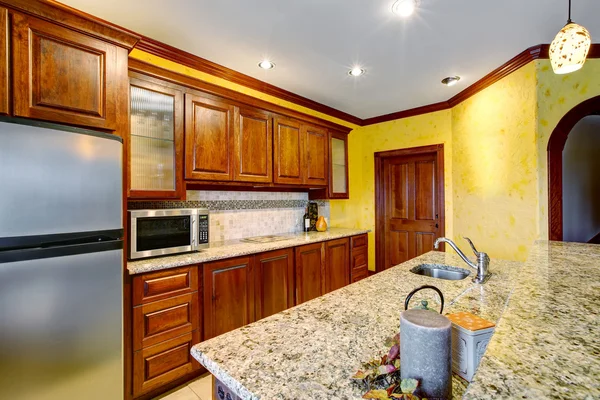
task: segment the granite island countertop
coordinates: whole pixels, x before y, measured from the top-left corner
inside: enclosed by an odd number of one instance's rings
[[[277,234],[286,238],[285,240],[276,241],[268,243],[255,243],[245,242],[239,239],[220,242],[210,243],[210,247],[197,252],[169,256],[159,257],[127,262],[127,268],[130,275],[131,275],[207,262],[281,249],[343,238],[367,233],[371,230],[341,228],[330,228],[324,232],[296,232]]]
[[[539,241],[534,244],[521,271],[513,294],[482,360],[473,382],[465,395],[465,399],[506,399],[510,398],[539,399],[600,399],[600,245]]]
[[[468,311],[494,322],[499,320],[513,287],[522,263],[496,260],[492,260],[490,269],[494,274],[485,285],[472,284],[470,277],[459,281],[447,281],[414,274],[408,270],[422,263],[444,264],[469,269],[459,257],[452,253],[430,252],[421,256],[351,285],[249,325],[196,345],[191,350],[192,355],[214,375],[243,399],[359,399],[362,395],[361,390],[351,383],[350,377],[366,362],[387,352],[384,341],[399,331],[399,315],[403,309],[405,296],[416,287],[426,284],[433,284],[443,292],[446,302],[444,313]],[[453,396],[460,399],[466,388],[466,382],[456,376],[453,380]],[[423,297],[414,296],[415,304]],[[431,307],[436,306],[435,298]]]

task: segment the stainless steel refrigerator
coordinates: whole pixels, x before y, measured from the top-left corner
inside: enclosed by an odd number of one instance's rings
[[[122,303],[123,251],[122,233],[122,143],[120,138],[107,134],[40,122],[0,117],[0,398],[15,400],[123,399]]]

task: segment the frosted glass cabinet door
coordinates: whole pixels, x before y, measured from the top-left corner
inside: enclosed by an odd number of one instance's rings
[[[129,198],[150,198],[154,199],[171,198],[181,198],[183,191],[182,171],[183,143],[183,96],[181,91],[176,89],[140,79],[141,75],[130,76],[130,131],[129,154],[130,159],[129,178]]]
[[[331,177],[329,185],[329,198],[341,198],[345,199],[349,198],[348,175],[348,157],[347,134],[332,132],[330,134],[330,171]]]

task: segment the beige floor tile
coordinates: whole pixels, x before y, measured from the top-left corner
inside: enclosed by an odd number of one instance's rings
[[[154,399],[155,400],[199,400],[199,398],[194,391],[187,386],[182,386],[171,391],[161,396]]]
[[[212,400],[212,375],[208,373],[193,381],[187,385],[200,397],[201,400]]]

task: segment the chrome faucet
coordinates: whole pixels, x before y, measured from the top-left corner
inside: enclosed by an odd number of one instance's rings
[[[438,250],[439,243],[443,242],[449,244],[466,263],[477,271],[477,275],[473,278],[473,282],[478,283],[484,283],[491,274],[488,274],[488,271],[490,260],[489,256],[486,253],[477,251],[471,240],[468,238],[464,238],[470,245],[474,253],[477,258],[477,264],[470,261],[461,250],[457,247],[455,243],[449,239],[444,237],[436,239],[434,244],[434,248]]]

